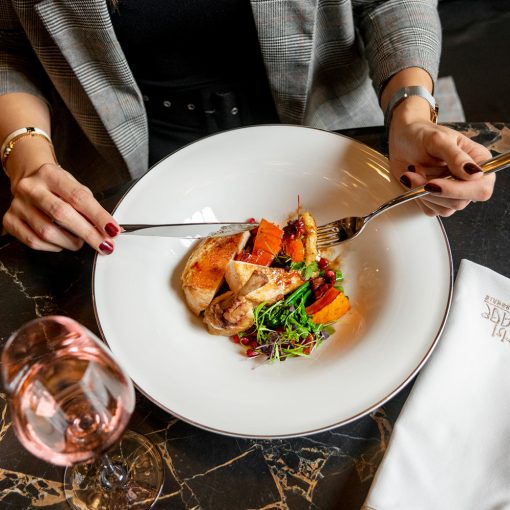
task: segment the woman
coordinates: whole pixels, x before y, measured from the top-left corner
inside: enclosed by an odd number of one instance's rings
[[[80,249],[84,241],[104,255],[112,252],[119,225],[97,202],[88,188],[98,191],[144,173],[151,162],[185,142],[230,125],[234,114],[239,125],[271,121],[336,129],[377,125],[386,112],[391,171],[408,188],[426,183],[431,193],[420,203],[427,214],[448,216],[473,201],[488,200],[493,190],[494,176],[483,176],[477,163],[490,157],[488,150],[454,131],[435,124],[431,118],[433,85],[437,74],[440,49],[440,29],[435,0],[281,0],[275,1],[247,0],[144,2],[125,0],[107,4],[106,0],[0,0],[0,140],[13,147],[7,157],[2,153],[3,166],[10,179],[13,201],[3,220],[5,229],[34,249],[53,251]],[[174,108],[174,102],[189,109],[190,117]],[[458,179],[454,181],[439,178],[449,173]],[[25,130],[31,126],[38,128],[36,133]],[[212,104],[221,97],[222,107]],[[188,97],[199,98],[186,103]]]

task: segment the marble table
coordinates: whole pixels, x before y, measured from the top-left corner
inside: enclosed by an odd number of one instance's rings
[[[360,509],[391,436],[392,427],[411,388],[412,382],[392,399],[374,412],[350,424],[311,436],[277,440],[255,440],[227,437],[198,429],[164,412],[141,395],[137,395],[137,406],[129,427],[145,434],[158,444],[164,456],[166,474],[163,491],[154,509],[263,509],[267,510],[302,509]],[[12,332],[28,320],[48,314],[70,315],[98,334],[91,298],[92,250],[85,248],[76,253],[41,253],[30,250],[8,236],[1,236],[0,241],[0,348]],[[472,204],[466,210],[442,221],[451,245],[455,270],[459,268],[460,259],[467,258],[510,277],[508,229],[510,225],[510,171],[498,174],[495,194],[489,202]],[[0,509],[33,509],[58,510],[68,508],[63,496],[62,485],[63,469],[40,461],[24,450],[15,437],[4,393],[0,386]],[[498,123],[454,124],[452,126],[487,146],[496,154],[510,149],[510,124]],[[384,152],[382,129],[362,129],[342,132]],[[130,185],[126,185],[101,197],[103,204],[111,209]],[[1,181],[0,213],[7,208],[7,184],[4,177]]]

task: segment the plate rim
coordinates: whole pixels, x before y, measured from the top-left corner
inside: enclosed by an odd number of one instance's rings
[[[220,429],[200,423],[179,414],[158,401],[139,386],[136,382],[132,380],[134,387],[149,401],[172,416],[184,422],[206,431],[230,437],[250,439],[284,439],[307,436],[324,432],[352,423],[374,411],[390,400],[407,386],[423,367],[436,347],[444,329],[450,310],[453,296],[454,276],[453,260],[451,249],[445,229],[440,217],[436,216],[437,220],[447,252],[449,276],[447,301],[441,323],[429,348],[415,368],[405,377],[403,381],[384,397],[378,401],[352,416],[331,424],[296,433],[280,434],[247,434]],[[207,135],[187,144],[172,152],[150,167],[147,172],[135,180],[118,200],[111,213],[113,215],[122,202],[135,186],[155,168],[161,164],[168,158],[190,146],[209,138],[240,130],[267,128],[292,128],[318,131],[343,138],[354,144],[362,146],[364,149],[386,158],[384,154],[364,143],[349,136],[324,129],[308,126],[303,126],[291,124],[259,124],[261,125],[243,126]],[[97,308],[95,288],[96,265],[100,255],[96,252],[94,258],[91,278],[92,282],[91,289],[94,315],[99,332],[103,341],[113,353],[102,327]]]

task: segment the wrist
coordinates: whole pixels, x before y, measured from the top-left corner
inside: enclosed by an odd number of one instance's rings
[[[390,133],[390,127],[400,121],[406,124],[418,121],[423,121],[427,120],[436,124],[437,120],[438,107],[434,97],[429,93],[427,89],[421,86],[408,86],[399,89],[392,95],[385,111],[385,126],[388,137]]]
[[[388,129],[397,124],[405,126],[420,121],[431,121],[431,106],[424,98],[417,96],[410,96],[396,106],[393,110],[390,122]]]
[[[4,164],[4,168],[5,172],[10,179],[13,186],[22,178],[34,173],[46,163],[51,164],[58,165],[52,146],[48,141],[41,137],[26,137],[18,140],[15,147]]]
[[[391,77],[386,84],[380,95],[380,102],[382,110],[386,112],[391,99],[398,90],[405,87],[416,86],[421,86],[429,93],[433,94],[434,85],[431,77],[425,70],[415,67],[411,67],[402,70]]]

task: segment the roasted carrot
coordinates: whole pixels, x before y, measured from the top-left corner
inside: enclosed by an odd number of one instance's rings
[[[317,312],[312,315],[312,321],[316,324],[330,323],[337,320],[347,312],[350,308],[350,304],[348,298],[341,291],[334,299],[333,301],[323,307]]]
[[[235,261],[236,260],[253,264],[267,266],[271,265],[274,258],[272,254],[264,250],[258,250],[254,253],[251,253],[244,251],[239,254],[235,257]]]
[[[251,262],[256,264],[269,266],[280,251],[282,243],[283,231],[276,225],[264,219],[261,219],[254,242],[252,253],[255,261]]]
[[[300,262],[304,261],[305,256],[305,252],[304,245],[301,239],[285,239],[283,242],[283,249],[285,254],[291,258],[292,262]]]
[[[309,306],[305,308],[306,313],[313,316],[315,314],[319,311],[324,307],[329,304],[339,295],[341,291],[340,291],[334,287],[330,287],[322,296]]]
[[[275,256],[267,251],[263,250],[254,250],[254,253],[244,255],[242,259],[243,262],[247,262],[253,264],[264,266],[270,266]]]

